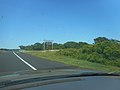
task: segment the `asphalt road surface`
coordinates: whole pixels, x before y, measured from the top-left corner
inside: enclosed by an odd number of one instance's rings
[[[72,67],[71,67],[62,63],[55,62],[40,58],[27,54],[19,52],[14,52],[10,51],[8,52],[0,52],[0,73],[7,72],[23,71],[28,70],[34,70],[49,69],[59,69],[66,68],[64,69],[69,68],[74,68]]]

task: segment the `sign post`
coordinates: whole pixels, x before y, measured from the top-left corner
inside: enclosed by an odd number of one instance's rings
[[[47,47],[51,45],[51,49],[53,50],[53,40],[43,40],[44,42],[44,47],[43,45],[44,49],[45,51]]]

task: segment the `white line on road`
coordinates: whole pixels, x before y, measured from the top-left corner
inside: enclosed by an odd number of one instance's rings
[[[31,65],[19,56],[14,52],[13,52],[16,57],[17,57],[23,62],[28,65],[28,66],[34,70],[38,70],[36,68]]]

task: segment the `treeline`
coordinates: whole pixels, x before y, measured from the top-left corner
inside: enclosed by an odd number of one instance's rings
[[[8,49],[4,48],[0,48],[0,51],[8,51]]]
[[[60,49],[73,48],[81,48],[86,45],[88,45],[88,43],[84,42],[76,42],[70,41],[72,42],[67,42],[63,44],[55,43],[53,43],[53,49]],[[44,43],[35,43],[35,44],[26,46],[20,45],[22,46],[19,46],[21,50],[44,50]],[[47,50],[51,50],[52,48],[52,43],[51,45],[47,45],[47,43],[45,43],[45,49]]]
[[[0,51],[19,51],[21,49],[10,49],[4,48],[0,48]]]
[[[67,56],[78,59],[85,60],[92,62],[100,63],[106,65],[111,65],[120,67],[120,42],[119,40],[109,39],[105,37],[99,37],[95,39],[94,40],[94,44],[92,44],[84,45],[83,47],[78,49],[74,48],[70,48],[61,50],[57,52],[57,54]]]
[[[62,49],[73,48],[77,48],[77,49],[81,48],[85,46],[90,46],[91,44],[86,43],[88,42],[79,42],[69,41],[71,42],[67,42],[63,44],[55,43],[53,43],[53,49]],[[19,46],[21,50],[44,50],[44,43],[36,43],[32,45],[22,46],[24,45]],[[92,45],[106,41],[108,41],[116,43],[120,43],[120,41],[112,39],[109,39],[105,37],[99,37],[94,39],[94,44]],[[45,49],[48,50],[52,49],[52,45],[51,47],[52,44],[49,43],[50,45],[47,44],[47,41],[45,44]]]

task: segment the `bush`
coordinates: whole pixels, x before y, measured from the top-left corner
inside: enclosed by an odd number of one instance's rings
[[[68,56],[79,59],[80,57],[81,50],[79,49],[74,49],[70,48],[72,49],[64,49],[57,52],[57,53],[61,55]]]
[[[68,56],[73,58],[78,59],[86,60],[91,62],[100,63],[105,65],[109,65],[116,66],[120,67],[120,44],[111,42],[106,41],[108,42],[104,42],[96,44],[91,45],[87,45],[79,49],[69,48],[70,49],[65,49],[61,50],[58,52],[56,52],[60,55]]]

